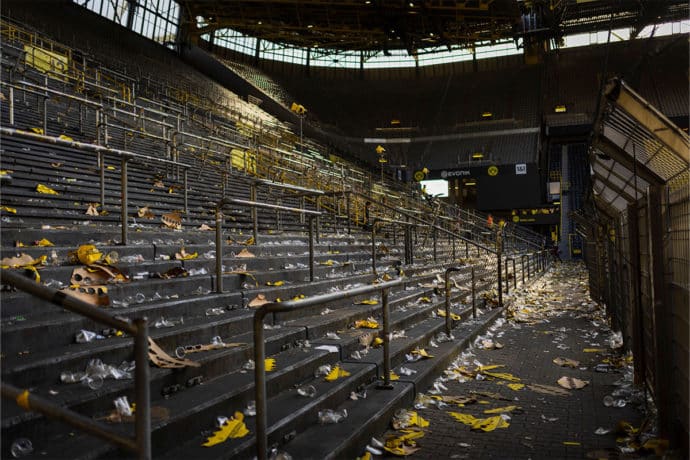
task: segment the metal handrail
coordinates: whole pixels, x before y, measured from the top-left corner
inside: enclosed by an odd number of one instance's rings
[[[377,277],[376,260],[376,224],[380,222],[397,224],[406,226],[406,236],[410,226],[416,226],[416,223],[380,218],[374,218],[371,224],[371,245],[372,267],[372,274]],[[404,242],[405,248],[406,263],[411,263],[412,255],[411,256],[412,250],[410,242],[410,238],[406,237]]]
[[[223,293],[223,282],[222,257],[223,247],[222,228],[223,218],[222,209],[227,205],[233,205],[250,207],[253,209],[260,208],[277,210],[297,213],[309,216],[308,228],[309,238],[309,261],[310,281],[314,281],[314,217],[321,216],[320,212],[258,202],[231,198],[222,198],[215,204],[216,240],[216,292]],[[258,244],[258,229],[255,225],[253,237],[255,244]]]
[[[1,388],[3,397],[14,399],[20,407],[26,410],[34,410],[50,417],[60,419],[69,424],[88,433],[104,439],[130,451],[137,452],[140,460],[151,460],[151,430],[148,343],[148,325],[146,317],[130,320],[126,318],[113,316],[94,306],[62,291],[39,284],[10,269],[0,269],[0,283],[9,285],[68,310],[98,322],[123,331],[134,336],[135,379],[136,410],[135,417],[136,438],[127,437],[89,418],[33,394],[28,389],[22,390],[3,381]]]
[[[383,384],[379,387],[387,389],[391,388],[390,379],[390,347],[388,290],[405,283],[405,279],[395,280],[374,285],[360,287],[349,290],[325,294],[298,300],[282,302],[272,302],[263,305],[256,310],[253,321],[254,339],[255,385],[256,421],[256,436],[257,458],[263,460],[267,459],[267,421],[266,406],[267,400],[265,366],[265,347],[263,322],[266,315],[272,313],[295,311],[316,305],[370,293],[381,290],[382,301],[383,328],[382,332],[383,340]]]
[[[182,167],[184,171],[183,181],[184,185],[184,211],[188,212],[188,184],[187,173],[191,166],[180,162],[152,157],[124,150],[115,149],[103,146],[59,138],[11,128],[0,127],[0,134],[27,138],[53,144],[99,153],[100,173],[100,190],[101,206],[105,207],[105,163],[102,156],[106,154],[118,155],[121,159],[121,212],[120,221],[122,230],[121,234],[122,238],[121,244],[126,246],[128,237],[128,186],[127,169],[129,160],[146,164],[151,162]]]

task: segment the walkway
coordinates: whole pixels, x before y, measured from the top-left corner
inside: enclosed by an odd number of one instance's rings
[[[419,449],[407,458],[502,459],[639,458],[634,445],[640,435],[629,435],[644,422],[644,395],[631,388],[632,366],[619,351],[620,339],[608,328],[603,309],[589,298],[586,273],[581,263],[559,264],[527,290],[516,293],[506,319],[499,319],[487,334],[477,339],[474,348],[460,356],[446,371],[446,375],[417,399],[417,413],[430,423],[423,436],[415,440]],[[563,377],[563,385],[583,388],[565,389],[558,382]],[[383,438],[403,433],[391,430]],[[407,442],[407,450],[415,448]]]

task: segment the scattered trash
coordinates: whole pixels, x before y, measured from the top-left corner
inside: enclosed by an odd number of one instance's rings
[[[244,415],[248,416],[249,417],[256,416],[256,404],[254,400],[252,400],[248,402],[247,406],[244,410]]]
[[[114,405],[118,414],[122,417],[128,417],[133,415],[133,412],[130,406],[127,396],[122,396],[114,399]]]
[[[401,366],[399,370],[399,373],[406,376],[410,376],[416,373],[417,373],[417,371],[412,369]]]
[[[559,366],[566,367],[577,368],[580,364],[580,362],[572,359],[558,357],[553,359],[553,363]]]
[[[366,388],[361,388],[356,391],[352,391],[350,394],[350,398],[351,400],[355,400],[366,399],[367,397],[367,393]]]
[[[80,330],[76,335],[75,339],[76,343],[88,343],[94,340],[106,339],[105,337],[94,332],[86,330]]]
[[[327,339],[334,340],[341,340],[340,336],[334,332],[327,332],[325,336]]]
[[[329,409],[318,411],[318,419],[320,424],[335,424],[340,422],[347,418],[348,414],[346,409],[342,409],[341,411],[336,411]]]
[[[607,429],[602,427],[600,427],[596,429],[594,433],[597,435],[605,435],[610,433],[611,431],[611,429]]]
[[[15,458],[20,458],[31,454],[34,450],[32,443],[28,438],[17,438],[12,444],[10,449],[11,455]]]
[[[424,428],[429,426],[429,422],[420,416],[414,411],[409,411],[405,409],[400,409],[395,412],[392,420],[392,424],[393,428],[397,430],[406,428],[415,427]]]
[[[206,442],[201,445],[205,447],[210,447],[226,441],[228,439],[245,437],[249,432],[244,422],[244,415],[240,412],[235,412],[234,416],[226,421],[212,436],[208,438]]]
[[[371,317],[366,320],[359,320],[355,321],[355,328],[361,328],[378,329],[379,326],[377,321],[373,318]]]
[[[55,195],[59,195],[59,193],[53,189],[43,184],[37,184],[35,190],[39,193],[44,194]]]
[[[581,389],[588,385],[590,381],[585,381],[572,377],[563,376],[556,382],[562,387],[568,389]]]
[[[351,375],[350,372],[346,371],[345,370],[340,368],[340,366],[336,366],[331,369],[331,370],[325,377],[326,382],[327,381],[334,381],[340,378],[346,377]]]
[[[171,213],[164,214],[160,217],[162,222],[165,227],[177,230],[182,230],[182,219],[180,214],[175,212]]]
[[[236,258],[252,258],[256,257],[255,255],[245,248],[235,255]]]
[[[205,313],[206,316],[215,316],[222,315],[226,313],[225,309],[221,307],[215,307],[213,308],[207,309]]]
[[[247,306],[252,308],[256,308],[270,302],[265,298],[267,297],[263,294],[258,294],[255,298],[250,301]]]
[[[447,413],[460,422],[470,426],[472,430],[480,430],[486,432],[491,432],[498,428],[508,428],[510,425],[503,414],[483,419],[477,418],[469,414],[464,414],[456,412],[449,412]]]
[[[149,346],[149,353],[148,351],[149,359],[157,366],[163,368],[172,368],[195,367],[200,367],[199,363],[186,359],[175,358],[169,355],[159,347],[157,343],[150,337],[148,338]]]
[[[297,393],[301,396],[305,397],[312,398],[316,395],[317,391],[315,387],[313,385],[309,385],[307,384],[308,385],[303,385],[297,388]]]
[[[332,366],[328,365],[323,365],[318,367],[314,374],[315,377],[318,378],[324,376],[324,377],[330,373],[332,369]]]
[[[546,422],[555,422],[559,420],[559,418],[557,417],[547,417],[543,414],[541,414],[541,419]]]
[[[167,328],[174,327],[178,325],[184,324],[184,318],[180,317],[176,319],[165,319],[163,316],[154,322],[154,328]]]
[[[328,308],[326,308],[320,312],[320,315],[324,316],[329,314],[333,312],[334,311]]]

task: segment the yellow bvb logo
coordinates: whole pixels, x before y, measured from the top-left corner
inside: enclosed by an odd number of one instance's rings
[[[487,170],[489,176],[495,176],[497,175],[499,171],[497,166],[491,165]]]

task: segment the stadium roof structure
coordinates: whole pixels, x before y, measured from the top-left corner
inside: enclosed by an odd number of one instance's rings
[[[689,11],[687,0],[457,0],[301,0],[178,0],[186,19],[187,30],[191,36],[197,36],[228,28],[252,37],[298,47],[369,51],[376,52],[401,49],[413,56],[422,50],[466,47],[471,48],[475,44],[510,39],[526,44],[553,39],[557,40],[565,35],[612,28],[632,27],[634,36],[650,24],[686,19]]]

